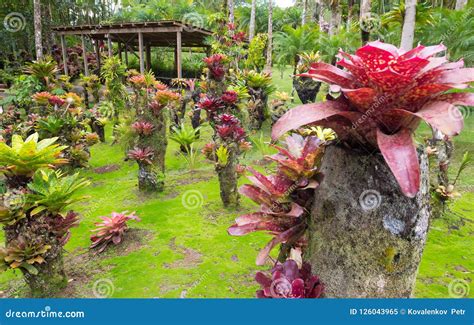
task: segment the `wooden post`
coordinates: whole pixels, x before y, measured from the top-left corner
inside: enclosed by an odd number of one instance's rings
[[[81,35],[82,45],[83,58],[84,66],[84,72],[85,76],[88,76],[89,74],[87,58],[86,52],[85,39],[84,34]]]
[[[65,36],[63,35],[60,36],[62,52],[63,62],[64,74],[67,75],[68,75],[68,69],[67,62],[68,58],[67,55],[67,51],[65,41]]]
[[[101,56],[99,42],[96,38],[94,41],[96,54],[98,67],[97,72],[98,75],[100,75],[101,65]]]
[[[151,68],[151,45],[148,43],[147,43],[145,48],[146,50],[146,54],[145,58],[146,62],[146,69],[148,72]]]
[[[118,55],[121,62],[122,60],[122,43],[120,42],[116,43],[118,44]]]
[[[181,31],[178,31],[177,34],[177,41],[175,57],[176,61],[177,69],[177,78],[182,78],[182,64],[181,60],[182,48],[182,44]]]
[[[143,74],[145,70],[144,63],[144,59],[143,42],[143,34],[142,32],[138,32],[139,48],[139,53],[140,69],[140,73]]]
[[[107,37],[108,54],[109,57],[112,57],[113,55],[112,46],[112,42],[110,34],[108,34]]]
[[[128,47],[126,43],[124,44],[125,48],[124,50],[125,58],[125,63],[128,68],[129,61],[128,60]]]

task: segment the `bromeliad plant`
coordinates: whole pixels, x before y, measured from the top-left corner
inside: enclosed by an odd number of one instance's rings
[[[166,111],[178,103],[180,95],[168,89],[162,84],[155,79],[153,73],[148,72],[143,75],[134,75],[130,77],[129,82],[134,90],[135,121],[131,126],[135,134],[135,136],[130,146],[135,148],[127,154],[128,158],[136,160],[139,167],[139,173],[138,177],[139,189],[143,191],[162,191],[164,187],[165,161],[165,157],[167,145],[166,130],[167,126]]]
[[[127,216],[127,212],[118,213],[113,211],[110,217],[106,216],[100,217],[103,221],[94,224],[98,227],[91,231],[95,233],[91,238],[92,243],[89,249],[96,249],[98,254],[102,252],[111,244],[117,245],[122,242],[124,234],[129,229],[126,223],[130,220],[141,221],[139,217],[135,215],[134,212],[128,215]]]
[[[297,262],[291,259],[287,259],[284,263],[277,263],[271,271],[271,277],[261,272],[256,273],[255,280],[261,285],[262,289],[257,291],[256,294],[257,298],[320,298],[324,291],[324,285],[320,282],[319,278],[311,273],[311,265],[308,263],[303,263],[301,268],[299,268]]]
[[[316,169],[323,152],[320,139],[312,136],[304,138],[296,133],[286,138],[286,148],[274,146],[279,152],[272,156],[266,156],[270,160],[276,162],[278,167],[276,175],[266,176],[249,167],[247,170],[253,174],[249,179],[252,183],[244,185],[238,191],[260,205],[260,210],[254,213],[243,215],[236,219],[236,223],[228,229],[229,235],[240,236],[256,231],[265,231],[272,235],[272,239],[259,254],[256,261],[257,265],[263,265],[272,249],[279,244],[283,242],[278,260],[285,261],[292,248],[301,248],[303,244],[303,236],[307,226],[306,222],[313,199],[313,192],[321,180],[321,176]]]
[[[86,167],[90,158],[90,151],[89,147],[97,143],[99,139],[95,133],[90,133],[87,126],[90,124],[90,116],[82,108],[82,100],[76,93],[67,93],[62,96],[55,96],[48,92],[41,92],[33,95],[33,101],[37,105],[31,109],[35,116],[33,126],[42,138],[58,137],[61,143],[67,146],[63,153],[64,157],[68,160],[68,166],[72,168]]]
[[[413,197],[418,193],[420,186],[420,169],[415,145],[412,136],[419,123],[423,120],[449,137],[457,135],[463,127],[463,119],[456,105],[474,105],[474,93],[446,92],[452,89],[462,89],[468,87],[468,83],[474,81],[474,68],[463,68],[463,61],[449,62],[445,56],[438,57],[434,55],[447,49],[442,45],[425,47],[421,45],[407,52],[401,50],[392,45],[376,41],[359,48],[354,55],[340,51],[338,64],[346,69],[345,71],[324,63],[313,63],[309,72],[300,75],[339,86],[341,95],[337,99],[319,103],[303,105],[293,109],[282,117],[275,125],[271,136],[276,139],[288,131],[307,125],[319,125],[333,128],[340,140],[354,147],[380,151],[399,184],[402,191],[407,197]]]
[[[6,180],[7,190],[2,196],[2,207],[0,211],[0,222],[4,225],[6,248],[0,250],[1,266],[3,270],[10,268],[21,270],[34,297],[51,297],[67,285],[67,279],[64,271],[63,258],[63,247],[70,236],[70,228],[78,225],[78,215],[72,211],[66,212],[67,206],[81,199],[72,196],[79,189],[86,186],[90,183],[77,175],[65,176],[60,172],[49,169],[65,163],[66,159],[60,158],[65,147],[56,144],[57,138],[38,140],[38,134],[34,133],[24,141],[19,135],[13,135],[11,147],[0,142],[0,169]]]

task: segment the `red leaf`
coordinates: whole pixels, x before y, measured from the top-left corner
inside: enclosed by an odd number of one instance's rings
[[[459,105],[474,106],[474,93],[451,93],[449,94],[444,94],[437,97],[436,100],[450,103],[454,105]]]
[[[461,69],[457,69],[448,71],[444,71],[436,78],[435,79],[436,82],[445,83],[453,83],[458,84],[462,83],[473,82],[474,80],[474,68],[465,68]]]
[[[275,140],[287,132],[308,124],[314,123],[338,114],[348,108],[346,104],[339,101],[328,101],[320,103],[315,103],[298,106],[290,110],[281,117],[275,124],[272,129],[272,139]]]
[[[455,106],[447,102],[435,101],[437,102],[431,102],[422,107],[423,108],[414,114],[424,120],[433,127],[439,130],[446,135],[450,136],[454,136],[460,133],[464,125],[463,116]]]
[[[308,77],[332,84],[335,84],[345,88],[352,88],[354,85],[354,80],[352,75],[332,65],[321,62],[311,64],[311,68],[308,72],[303,74],[299,74],[298,76]]]
[[[367,110],[374,102],[377,94],[375,90],[371,88],[359,88],[357,89],[342,89],[342,91],[351,103],[357,107],[359,111],[363,113],[367,111]]]
[[[393,135],[386,135],[378,129],[377,132],[377,141],[381,152],[385,160],[399,184],[402,191],[405,195],[412,198],[418,193],[420,185],[420,171],[417,153],[413,141],[411,132],[407,129],[403,129]]]

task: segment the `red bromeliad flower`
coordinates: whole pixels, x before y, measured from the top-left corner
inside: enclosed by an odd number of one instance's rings
[[[257,298],[320,298],[324,290],[324,287],[317,276],[311,274],[311,265],[307,263],[303,263],[302,269],[298,269],[297,263],[293,260],[289,259],[283,264],[278,263],[272,270],[272,274],[271,278],[261,272],[257,272],[255,279],[261,286],[263,289],[256,292]]]
[[[316,171],[315,165],[317,161],[322,155],[324,147],[321,146],[322,141],[318,138],[314,136],[309,136],[305,138],[298,134],[293,134],[287,137],[285,141],[288,149],[273,145],[272,146],[280,152],[272,156],[265,157],[278,163],[279,172],[294,181],[300,180],[307,180],[315,175]]]
[[[112,243],[116,245],[120,243],[124,234],[128,229],[126,222],[130,220],[141,221],[139,217],[132,213],[130,215],[126,215],[126,212],[118,213],[114,211],[110,217],[104,216],[100,217],[103,221],[95,224],[98,228],[91,230],[96,233],[90,237],[92,242],[90,249],[97,249],[99,253],[105,250],[108,245]]]
[[[145,121],[139,121],[135,122],[131,125],[132,127],[135,131],[136,132],[141,135],[149,135],[153,133],[154,126],[150,123]]]
[[[225,55],[221,54],[215,54],[211,56],[203,59],[208,69],[209,69],[211,78],[217,81],[222,81],[225,75],[225,68],[224,64],[227,58]]]
[[[246,39],[246,35],[244,31],[242,31],[235,33],[232,37],[232,39],[236,42],[242,42]]]
[[[218,111],[224,107],[223,103],[222,102],[219,98],[215,98],[207,96],[206,96],[202,98],[198,104],[199,108],[205,110],[209,113],[214,113]]]
[[[405,52],[392,45],[376,41],[359,48],[354,56],[340,51],[338,64],[348,71],[341,70],[331,65],[320,62],[312,64],[309,72],[301,75],[339,86],[343,95],[336,100],[298,106],[287,113],[273,126],[272,137],[276,139],[288,131],[310,124],[322,125],[334,129],[340,139],[354,145],[379,149],[398,182],[403,193],[412,198],[419,192],[420,181],[420,170],[415,146],[411,135],[422,119],[448,136],[457,135],[463,127],[462,115],[454,105],[474,105],[474,94],[466,93],[445,93],[448,89],[468,87],[467,83],[474,81],[474,68],[463,68],[463,61],[448,62],[446,57],[433,57],[446,49],[443,45],[425,47],[421,45],[412,50]]]
[[[241,127],[240,122],[238,118],[230,114],[221,114],[216,119],[216,131],[219,137],[225,141],[229,141],[227,140],[238,142],[244,139],[246,135],[245,130]]]
[[[57,96],[53,95],[50,98],[49,96],[49,100],[48,100],[51,105],[58,106],[58,107],[62,106],[65,102],[66,101],[61,98]]]
[[[231,105],[235,104],[238,100],[238,94],[234,91],[232,90],[228,90],[223,93],[221,97],[222,102],[223,102],[227,105]]]
[[[152,163],[152,159],[154,155],[154,152],[152,148],[148,147],[144,148],[133,148],[135,149],[129,151],[127,155],[130,159],[136,160],[138,164],[142,163],[147,165],[151,165]]]

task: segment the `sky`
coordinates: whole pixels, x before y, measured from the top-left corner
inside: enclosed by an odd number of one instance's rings
[[[285,8],[293,5],[294,1],[295,0],[275,0],[275,2],[277,6]]]

